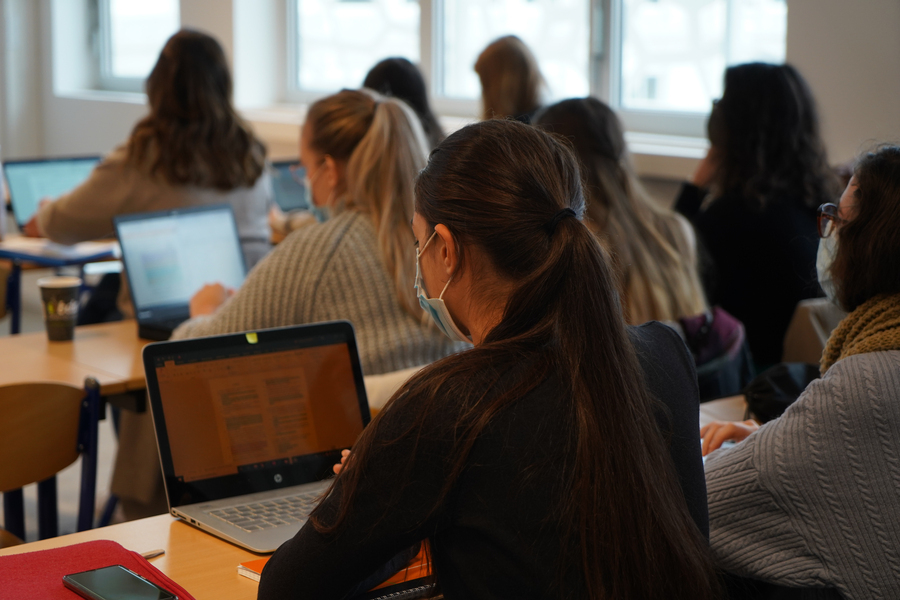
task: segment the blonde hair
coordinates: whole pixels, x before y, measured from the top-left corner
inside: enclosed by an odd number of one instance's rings
[[[483,119],[517,117],[531,113],[540,106],[540,94],[545,82],[534,56],[528,47],[517,36],[509,35],[500,38],[488,45],[479,56],[473,68],[479,76],[482,88]]]
[[[367,91],[343,90],[339,93],[318,101],[311,106],[307,116],[307,123],[311,128],[310,143],[316,150],[346,163],[346,195],[337,203],[336,210],[354,210],[370,216],[375,226],[379,252],[387,271],[393,278],[396,295],[403,309],[419,320],[423,315],[414,292],[415,242],[410,225],[414,210],[414,180],[427,161],[427,142],[420,123],[414,112],[404,102]]]
[[[685,219],[657,203],[646,193],[635,172],[627,150],[620,122],[610,108],[595,98],[566,100],[549,107],[537,117],[537,125],[564,136],[573,145],[582,165],[587,203],[585,221],[612,254],[617,272],[625,319],[630,323],[640,323],[652,320],[672,320],[701,313],[708,308],[698,275],[695,242],[691,227]]]

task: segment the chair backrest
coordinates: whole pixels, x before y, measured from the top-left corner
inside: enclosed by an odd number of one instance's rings
[[[35,383],[0,386],[0,460],[3,464],[0,474],[0,490],[3,494],[4,523],[7,530],[20,538],[25,538],[23,486],[38,483],[38,503],[39,533],[41,540],[58,534],[58,520],[55,475],[82,457],[78,521],[78,532],[92,528],[95,500],[99,406],[99,384],[94,378],[87,378],[84,389],[57,383]]]
[[[0,455],[4,463],[0,475],[0,492],[5,492],[48,479],[74,462],[79,456],[78,439],[81,405],[86,393],[83,389],[56,383],[33,383],[4,386],[0,387],[0,413],[3,417],[0,421]]]

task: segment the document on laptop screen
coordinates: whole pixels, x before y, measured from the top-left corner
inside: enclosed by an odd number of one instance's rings
[[[219,282],[228,287],[238,288],[243,282],[245,272],[242,254],[233,223],[233,218],[229,210],[217,210],[161,216],[157,218],[130,221],[119,224],[120,243],[126,256],[129,281],[136,304],[139,309],[188,303],[193,294],[205,284]]]
[[[156,369],[175,474],[186,482],[235,474],[264,467],[288,464],[302,456],[351,447],[363,428],[347,344],[334,344],[253,355],[191,362],[168,360]]]

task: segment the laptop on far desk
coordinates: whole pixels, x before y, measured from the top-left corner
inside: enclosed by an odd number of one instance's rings
[[[271,164],[271,177],[275,202],[284,213],[288,213],[292,211],[310,209],[307,188],[297,180],[303,177],[304,169],[295,161],[276,161]],[[293,167],[296,171],[292,172]]]
[[[227,287],[238,288],[247,274],[233,211],[230,205],[215,205],[118,216],[114,220],[141,338],[153,340],[167,340],[178,325],[189,318],[189,303],[192,296],[205,284],[219,282]]]
[[[101,161],[99,156],[84,157],[16,160],[3,161],[2,165],[9,192],[10,200],[16,222],[21,230],[37,211],[40,201],[46,198],[54,199],[61,195],[74,189],[86,180],[95,166]]]
[[[144,367],[170,513],[207,532],[258,553],[272,552],[297,533],[329,483],[333,465],[340,461],[340,450],[351,447],[370,419],[363,379],[352,324],[342,321],[151,344],[143,349]]]

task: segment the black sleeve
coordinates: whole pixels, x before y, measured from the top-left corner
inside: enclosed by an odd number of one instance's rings
[[[689,219],[692,219],[699,214],[702,203],[708,191],[699,187],[684,181],[674,206],[675,210]]]
[[[699,394],[694,362],[683,341],[677,333],[669,327],[657,322],[650,322],[639,326],[634,326],[627,328],[640,362],[649,391],[662,405],[656,412],[657,421],[668,442],[668,446],[690,514],[704,536],[709,537],[709,523],[705,477],[703,467],[699,431]]]
[[[420,436],[407,436],[390,444],[377,444],[372,446],[356,491],[356,495],[344,522],[337,533],[325,535],[320,533],[309,523],[278,549],[266,565],[261,577],[258,596],[259,600],[308,598],[318,600],[341,599],[398,554],[438,531],[438,515],[428,515],[448,476],[448,455],[453,442],[449,432],[442,431],[439,423],[452,420],[434,418],[435,427],[424,427]],[[394,439],[411,421],[415,408],[413,399],[402,404],[397,403],[382,415],[378,439]],[[340,475],[332,492],[322,502],[321,516],[327,524],[337,513],[342,496]],[[399,466],[412,455],[414,461],[409,476],[401,479]],[[363,468],[362,464],[348,468]]]

